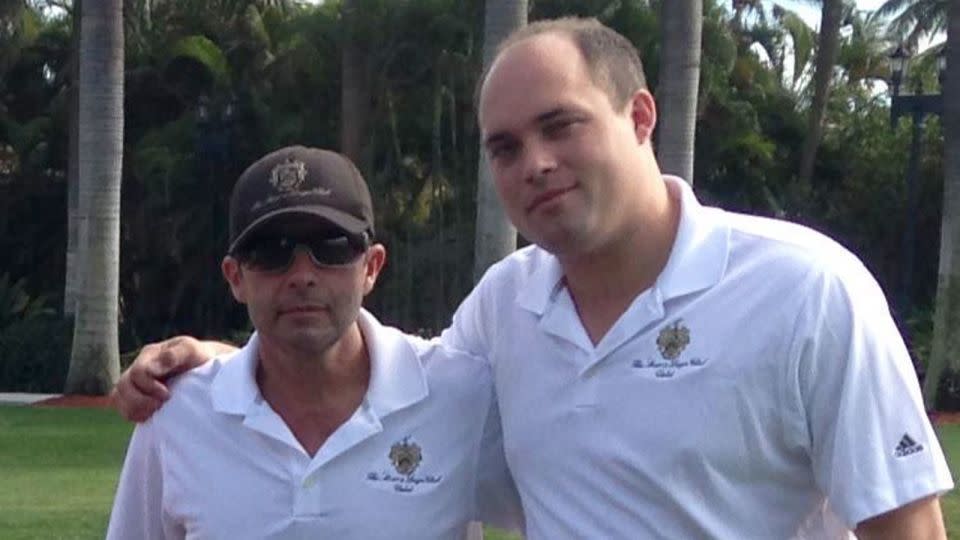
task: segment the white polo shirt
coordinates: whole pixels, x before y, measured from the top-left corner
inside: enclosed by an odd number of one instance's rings
[[[502,457],[498,421],[487,363],[382,326],[365,310],[359,320],[371,357],[371,380],[362,404],[349,420],[336,430],[312,459],[261,395],[255,381],[257,336],[231,357],[218,358],[180,377],[172,386],[172,397],[150,420],[136,427],[122,472],[107,537],[119,539],[195,538],[214,539],[345,539],[438,539],[463,538],[468,520],[480,518],[515,526],[519,514]]]
[[[529,539],[583,538],[827,538],[866,519],[953,486],[940,446],[922,407],[916,375],[878,284],[854,256],[827,237],[798,225],[702,207],[683,181],[668,177],[671,195],[682,199],[682,212],[677,238],[666,267],[650,289],[640,294],[595,347],[584,330],[555,257],[534,245],[519,251],[492,267],[457,312],[442,340],[451,346],[488,358],[493,366],[507,457],[523,502]]]

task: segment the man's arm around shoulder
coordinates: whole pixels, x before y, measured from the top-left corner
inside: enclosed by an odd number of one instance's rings
[[[165,383],[166,379],[194,368],[207,362],[215,356],[235,351],[236,347],[229,344],[212,341],[200,341],[189,336],[179,336],[157,343],[149,344],[142,349],[130,367],[122,375],[112,395],[116,408],[126,420],[141,422],[149,418],[169,397],[169,390]]]

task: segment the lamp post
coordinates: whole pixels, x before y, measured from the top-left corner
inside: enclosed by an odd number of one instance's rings
[[[921,80],[915,77],[913,94],[902,95],[900,91],[909,59],[901,44],[890,56],[891,78],[891,124],[895,129],[901,116],[909,115],[912,119],[912,128],[911,143],[906,176],[907,194],[907,212],[902,241],[903,270],[898,305],[900,315],[905,319],[908,315],[911,306],[913,269],[914,261],[917,196],[917,180],[921,147],[923,125],[927,115],[935,114],[940,116],[942,109],[942,94],[924,94]],[[937,57],[938,81],[941,86],[945,72],[945,53],[941,52]]]
[[[195,111],[197,128],[197,162],[205,187],[205,197],[209,204],[208,219],[208,236],[205,243],[209,267],[214,268],[219,264],[226,242],[226,225],[224,203],[229,190],[224,190],[225,177],[231,158],[231,146],[236,100],[232,95],[218,96],[212,99],[206,94],[199,96]],[[223,318],[221,280],[217,279],[215,272],[206,272],[196,313],[207,331],[221,331]]]

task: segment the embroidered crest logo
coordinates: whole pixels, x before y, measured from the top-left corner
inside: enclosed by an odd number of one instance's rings
[[[397,473],[407,476],[412,474],[420,464],[422,460],[422,454],[420,446],[410,441],[408,436],[401,441],[394,444],[390,449],[389,457]]]
[[[435,459],[426,464],[422,462],[422,451],[420,446],[414,442],[408,436],[390,446],[390,451],[379,455],[374,465],[366,474],[365,480],[367,484],[379,490],[402,494],[417,493],[425,493],[433,490],[445,480],[442,471],[436,470],[437,464]]]
[[[305,164],[298,160],[289,160],[275,166],[271,172],[270,182],[279,193],[288,193],[298,191],[306,178],[307,173]]]
[[[677,359],[686,346],[690,343],[690,330],[682,324],[682,319],[678,319],[672,324],[663,328],[658,337],[656,343],[660,353],[664,359],[671,361]]]

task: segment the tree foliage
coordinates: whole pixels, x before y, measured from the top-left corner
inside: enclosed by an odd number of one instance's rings
[[[247,327],[245,311],[233,303],[218,271],[226,245],[227,197],[236,178],[246,165],[278,146],[295,143],[332,148],[340,146],[343,40],[357,39],[364,51],[366,122],[361,165],[374,193],[379,239],[388,246],[390,261],[367,306],[386,321],[412,331],[438,331],[471,285],[479,144],[473,106],[474,87],[482,64],[483,3],[478,0],[353,0],[360,20],[345,28],[339,1],[310,6],[295,2],[180,0],[127,0],[126,5],[125,129],[121,232],[120,326],[123,351],[176,332],[219,337]],[[890,127],[888,102],[870,82],[887,75],[884,57],[891,43],[871,14],[853,12],[847,17],[827,104],[823,133],[809,192],[792,190],[807,129],[810,66],[815,56],[816,33],[787,11],[762,11],[755,2],[704,0],[701,72],[697,110],[695,185],[702,198],[727,208],[802,221],[832,235],[860,255],[890,295],[901,283],[900,235],[906,207],[904,176],[910,129]],[[27,3],[15,16],[4,14],[0,47],[0,253],[0,270],[32,297],[62,298],[64,261],[71,12],[43,11]],[[570,14],[595,16],[634,41],[643,56],[651,88],[658,87],[661,36],[656,2],[640,0],[530,0],[530,20]],[[937,123],[930,122],[922,155],[918,239],[939,237],[943,137]],[[936,242],[919,241],[913,294],[919,310],[929,310],[934,293],[938,253]],[[910,314],[896,313],[904,325]]]
[[[925,38],[931,38],[944,33],[947,28],[949,0],[886,0],[877,10],[878,15],[891,18],[890,23],[890,32],[911,49],[916,50],[921,40]]]

